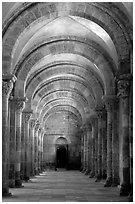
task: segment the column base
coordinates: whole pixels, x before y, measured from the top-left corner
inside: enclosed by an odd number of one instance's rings
[[[95,177],[95,173],[94,172],[90,172],[89,177],[90,178],[94,178]]]
[[[22,181],[20,180],[15,180],[15,188],[23,188],[25,186],[22,186]]]
[[[88,175],[90,172],[90,170],[87,170],[83,173],[86,175]]]
[[[41,173],[42,173],[42,172],[41,168],[38,168],[38,172]]]
[[[110,177],[108,177],[105,184],[104,183],[104,187],[111,187],[112,185],[112,178]]]
[[[128,198],[129,202],[133,202],[133,188],[130,192],[130,195],[129,193]],[[132,192],[131,193],[131,191],[132,191]]]
[[[120,196],[126,196],[130,195],[130,184],[121,184],[120,187]]]
[[[8,188],[3,188],[2,191],[2,197],[9,197],[13,195],[10,193]]]
[[[96,178],[95,182],[100,182],[102,178],[102,175],[100,174],[98,174]]]
[[[119,184],[119,179],[115,178],[113,178],[112,183],[112,187],[117,187]]]
[[[2,191],[2,197],[9,197],[13,195],[10,193],[3,193]]]
[[[86,170],[86,168],[83,168],[81,172],[84,173]]]
[[[31,177],[25,176],[24,176],[23,180],[26,182],[28,182],[30,178]]]
[[[104,180],[107,178],[107,174],[104,170],[102,177],[103,181]]]
[[[39,172],[40,171],[36,170],[34,171],[35,175],[39,175]]]
[[[82,166],[80,169],[80,172],[82,172],[83,168]]]
[[[35,176],[35,173],[33,172],[32,171],[30,175],[31,177]]]
[[[9,188],[15,188],[15,180],[11,180],[10,178],[9,183]]]

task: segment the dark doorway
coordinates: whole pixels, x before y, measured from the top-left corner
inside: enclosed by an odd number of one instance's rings
[[[56,157],[57,168],[66,168],[67,166],[67,150],[66,146],[59,145],[57,148]]]

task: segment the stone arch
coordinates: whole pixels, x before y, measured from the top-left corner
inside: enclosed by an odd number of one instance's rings
[[[58,46],[52,45],[54,46],[50,49],[53,49],[53,54],[55,54],[55,52],[59,52],[59,49],[63,52],[71,52],[75,49],[78,49],[78,51],[76,50],[74,51],[77,55],[79,51],[79,54],[84,56],[89,59],[93,61],[93,63],[97,65],[97,66],[104,75],[105,78],[105,73],[103,72],[106,72],[107,78],[111,78],[109,82],[113,84],[108,84],[107,80],[105,80],[107,84],[106,85],[105,91],[108,92],[107,88],[111,87],[109,91],[110,92],[114,92],[114,81],[112,73],[108,73],[110,72],[109,70],[110,64],[112,68],[112,65],[105,60],[105,59],[100,52],[98,56],[96,56],[96,50],[94,50],[90,48],[85,44],[85,47],[82,47],[83,44],[81,43],[81,47],[78,47],[80,44],[75,48],[73,44],[74,43],[69,41],[69,42],[65,41],[67,42],[55,43]],[[47,54],[46,55],[50,53],[50,51],[43,46],[41,49],[41,52],[39,52],[39,50],[33,55],[33,59],[27,59],[27,61],[23,67],[21,72],[18,75],[18,82],[21,86],[22,89],[22,87],[24,78],[26,78],[27,73],[28,73],[33,65],[42,58],[45,53]],[[17,67],[20,67],[21,62],[20,62]],[[24,90],[22,90],[23,93],[21,94],[24,94]],[[90,59],[93,57],[95,59]],[[20,88],[17,85],[18,89]],[[21,92],[20,89],[19,92]],[[48,46],[51,44],[47,45]],[[45,52],[49,52],[47,53]],[[22,77],[23,75],[23,79]]]
[[[48,116],[54,112],[61,111],[65,111],[70,112],[76,115],[78,119],[80,125],[81,123],[82,125],[82,118],[78,110],[75,108],[71,106],[67,106],[66,104],[66,106],[62,105],[56,105],[58,106],[54,106],[46,111],[46,112],[43,119],[45,121]]]
[[[68,142],[66,138],[65,137],[61,137],[60,135],[60,137],[56,139],[55,144],[58,144],[63,145],[68,144]]]
[[[11,16],[9,18],[4,24],[3,29],[3,33],[4,37],[5,35],[9,29],[8,29],[17,18],[21,11],[23,22],[19,25],[23,25],[21,29],[20,29],[15,33],[17,33],[16,38],[19,36],[23,29],[27,27],[34,21],[42,16],[50,17],[54,13],[55,17],[59,16],[63,11],[65,14],[70,15],[80,16],[84,18],[90,19],[102,26],[110,35],[114,42],[117,50],[118,50],[118,55],[122,58],[129,57],[129,50],[123,48],[127,48],[128,43],[128,33],[127,36],[124,27],[127,23],[124,26],[124,23],[119,20],[119,24],[117,23],[118,19],[118,18],[113,15],[113,12],[104,7],[104,4],[94,3],[84,3],[86,4],[78,3],[72,6],[72,3],[66,3],[60,2],[62,3],[53,3],[49,4],[45,3],[38,6],[36,6],[40,4],[39,3],[30,3],[20,6],[20,9],[19,9]],[[3,60],[5,61],[4,66],[6,70],[7,66],[11,67],[10,66],[11,54],[14,43],[11,33],[9,34],[10,38],[6,42],[3,48],[6,54],[7,49],[8,50],[8,56],[4,56]],[[9,49],[6,48],[9,43],[9,41],[11,42],[9,48],[8,46]],[[123,41],[124,42],[122,48],[121,45],[121,41]],[[25,20],[23,17],[23,13],[25,13]],[[61,6],[59,5],[62,5],[62,12],[61,12]],[[30,12],[26,12],[28,8]],[[120,14],[121,13],[123,12],[119,10]],[[99,13],[100,15],[100,20],[99,17]],[[124,21],[126,21],[125,19],[124,17]],[[86,7],[87,4],[87,9]],[[118,35],[119,32],[119,37]]]

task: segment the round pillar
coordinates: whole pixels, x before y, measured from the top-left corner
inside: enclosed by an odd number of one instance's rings
[[[24,140],[25,144],[25,169],[24,176],[24,180],[27,181],[30,179],[30,144],[29,129],[29,121],[32,114],[32,111],[27,111],[26,109],[23,113],[24,117],[24,128],[25,142]]]
[[[37,121],[35,128],[34,137],[34,142],[35,146],[34,151],[35,149],[34,156],[34,161],[35,159],[34,164],[35,164],[34,167],[35,174],[39,174],[38,169],[38,132],[40,125],[41,124]]]
[[[107,111],[107,177],[106,182],[104,186],[107,187],[108,187],[112,186],[114,178],[113,177],[113,168],[112,163],[117,162],[113,160],[115,159],[112,155],[114,151],[113,146],[114,148],[114,136],[113,132],[114,124],[114,103],[116,100],[116,96],[111,96],[111,95],[109,96],[104,96],[103,99],[104,100]]]
[[[83,130],[83,168],[82,172],[83,174],[86,170],[86,138],[87,140],[86,131],[84,127]]]
[[[10,188],[14,188],[15,186],[15,166],[16,160],[15,162],[16,156],[15,157],[16,153],[16,137],[15,122],[15,105],[13,99],[14,98],[10,95],[9,101],[11,102],[9,102],[10,108],[10,137],[9,152],[9,163],[10,161],[9,170],[9,186]]]
[[[41,138],[41,171],[43,171],[44,170],[43,165],[43,141],[44,133],[44,129],[42,129]]]
[[[81,129],[81,167],[80,171],[82,171],[84,166],[84,155],[83,157],[84,153],[84,140],[83,131]]]
[[[19,188],[22,187],[21,174],[21,132],[22,116],[22,111],[23,111],[26,100],[25,96],[24,98],[14,98],[15,102],[15,108],[16,106],[15,114],[16,130],[16,156],[15,173],[15,187]]]
[[[107,116],[106,111],[103,112],[102,123],[102,179],[106,179],[107,177]]]
[[[9,76],[5,75],[7,76],[3,76],[2,85],[2,152],[3,150],[2,155],[2,196],[7,196],[12,195],[9,192],[9,167],[8,169],[9,163],[9,134],[8,127],[9,129],[8,118],[8,102],[9,96],[13,88],[13,81],[14,83],[16,79],[14,75]]]
[[[89,122],[86,126],[86,132],[87,136],[86,145],[87,153],[86,151],[87,164],[87,168],[85,172],[85,175],[87,175],[91,172],[92,164],[92,151],[91,153],[92,147],[92,137],[91,133],[92,135],[92,130],[91,125]]]
[[[92,128],[91,135],[91,170],[89,178],[91,178],[95,177],[96,174],[95,169],[95,145],[96,131],[95,126],[96,120],[95,122],[96,118],[90,118],[91,128]]]
[[[98,170],[96,178],[96,182],[101,180],[102,178],[102,137],[103,139],[102,131],[102,127],[103,113],[104,110],[100,109],[96,109],[97,114],[98,118],[98,159],[97,157],[98,161]]]
[[[30,147],[31,151],[31,171],[30,172],[31,176],[34,176],[35,174],[34,170],[34,166],[35,160],[34,161],[35,149],[35,141],[34,134],[34,130],[37,120],[35,119],[31,119],[30,122],[30,133],[31,145],[31,149]]]
[[[38,131],[38,172],[41,173],[41,138],[42,128],[40,127]]]
[[[121,76],[118,82],[118,94],[119,100],[120,118],[120,122],[121,124],[120,129],[119,142],[120,140],[119,147],[119,151],[120,169],[120,195],[127,195],[129,194],[131,189],[130,180],[130,157],[129,138],[129,100],[130,86],[130,82],[132,78],[132,76],[130,75],[124,75],[126,76]]]

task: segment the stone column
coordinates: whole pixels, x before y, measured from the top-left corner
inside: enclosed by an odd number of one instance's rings
[[[95,132],[96,134],[95,127],[95,122],[96,118],[92,118],[91,116],[90,121],[92,130],[91,133],[91,170],[89,178],[93,178],[95,175],[95,136],[96,138]]]
[[[120,195],[128,195],[130,192],[130,159],[129,140],[129,101],[130,85],[130,81],[132,78],[132,76],[130,75],[120,76],[117,86],[118,84],[118,95],[119,99],[120,117],[120,123],[121,123],[119,139],[119,151],[120,169]]]
[[[31,170],[30,175],[33,176],[35,175],[34,168],[35,159],[34,161],[35,150],[35,144],[34,139],[35,141],[34,134],[34,129],[36,124],[36,120],[35,119],[31,119],[30,122],[30,131],[31,145],[31,149],[30,147],[31,151]]]
[[[38,123],[37,121],[35,128],[34,139],[35,149],[34,147],[35,152],[34,153],[34,157],[35,161],[34,162],[35,164],[34,167],[35,165],[34,170],[36,175],[39,174],[38,169],[38,132],[40,125],[39,121]]]
[[[9,186],[10,188],[14,188],[15,186],[15,166],[16,150],[16,132],[15,125],[16,127],[15,122],[15,105],[13,100],[13,96],[10,95],[10,99],[9,97],[10,103],[10,139],[9,154],[9,163],[10,161],[9,170]]]
[[[43,140],[44,134],[44,130],[42,130],[41,137],[41,173],[43,170]]]
[[[13,86],[13,81],[14,83],[16,79],[14,75],[10,75],[10,76],[5,75],[4,77],[3,75],[2,86],[2,196],[7,196],[12,195],[9,192],[9,180],[8,175],[9,177],[9,166],[8,168],[9,162],[9,134],[8,127],[9,129],[8,122],[8,102],[9,96],[12,90]]]
[[[107,177],[107,116],[106,111],[103,112],[102,123],[102,179],[106,179]]]
[[[92,154],[91,149],[92,151],[92,146],[91,141],[92,143],[91,139],[92,141],[91,130],[92,132],[91,124],[87,124],[86,129],[87,138],[86,143],[86,147],[87,151],[86,155],[87,159],[87,168],[85,172],[85,175],[87,175],[91,172],[92,164]]]
[[[86,176],[88,172],[88,144],[89,136],[88,129],[88,125],[85,125],[85,172],[84,172]]]
[[[107,187],[108,187],[112,186],[113,182],[112,169],[112,144],[113,140],[112,138],[113,132],[114,114],[114,101],[116,100],[116,96],[104,96],[103,99],[104,100],[107,111],[107,177],[106,182],[104,186]]]
[[[102,136],[103,138],[102,131],[102,124],[103,110],[101,109],[96,109],[97,114],[98,118],[98,173],[96,177],[96,182],[101,180],[102,178]]]
[[[15,187],[19,187],[18,188],[22,187],[21,174],[21,133],[22,111],[23,111],[26,100],[25,96],[24,98],[14,98],[15,102],[15,109],[16,107],[15,113],[16,129],[16,156],[15,173]]]
[[[98,119],[96,119],[95,122],[95,135],[94,133],[95,137],[95,176],[97,179],[98,171]]]
[[[21,180],[24,180],[25,170],[26,166],[25,165],[26,161],[25,163],[25,133],[24,129],[25,125],[25,117],[23,113],[22,112],[22,116],[21,131],[21,171],[20,169],[21,173],[20,171]]]
[[[84,143],[83,148],[83,168],[82,173],[84,173],[85,172],[87,167],[86,162],[86,138],[87,140],[86,130],[87,129],[83,128],[83,142],[84,140],[83,145]]]
[[[133,83],[131,80],[130,85],[130,89],[129,104],[130,111],[129,114],[129,140],[130,156],[130,186],[131,186],[130,190],[130,194],[129,197],[130,195],[129,201],[133,201]]]
[[[113,116],[112,133],[112,186],[118,186],[119,184],[119,135],[118,131],[119,125],[118,126],[119,122],[118,118],[119,114],[119,105],[118,98],[114,97],[113,108],[114,108],[113,112]]]
[[[38,131],[38,172],[41,173],[41,138],[42,128],[40,127]]]
[[[25,169],[24,176],[24,180],[27,181],[30,179],[30,144],[29,129],[29,121],[32,114],[32,111],[25,110],[23,113],[24,117],[24,127],[25,143]]]
[[[80,171],[82,171],[84,166],[84,138],[83,131],[81,131],[81,167]]]

